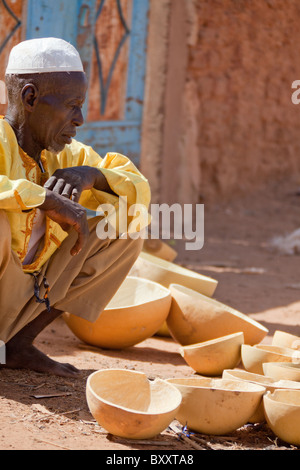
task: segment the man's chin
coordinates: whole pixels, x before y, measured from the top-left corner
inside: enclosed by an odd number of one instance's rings
[[[58,154],[64,149],[65,145],[61,146],[54,146],[56,147],[49,146],[46,150],[53,154],[57,155]]]

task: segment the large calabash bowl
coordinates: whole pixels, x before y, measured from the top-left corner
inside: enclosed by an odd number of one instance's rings
[[[178,283],[200,292],[208,296],[212,296],[214,293],[218,283],[217,281],[211,278],[167,260],[143,251],[138,258],[130,271],[130,275],[146,278],[159,283],[168,288],[171,283]],[[165,321],[158,330],[156,334],[160,336],[172,336]]]
[[[157,283],[144,279],[132,277],[128,276],[107,306],[95,322],[90,322],[84,319],[69,313],[64,313],[64,318],[71,331],[81,340],[86,343],[99,347],[111,349],[120,349],[129,347],[139,343],[153,335],[165,321],[169,313],[171,302],[171,295],[169,290]]]
[[[274,434],[287,443],[299,446],[300,444],[300,390],[275,390],[273,393],[267,392],[263,399],[265,414],[267,422]]]
[[[244,337],[243,333],[240,332],[224,336],[208,341],[186,346],[182,346],[179,350],[180,353],[190,367],[191,367],[198,373],[205,376],[217,376],[221,375],[224,369],[236,367],[241,359],[241,346],[244,341]]]
[[[237,369],[235,370],[224,370],[223,373],[222,378],[227,379],[251,382],[265,387],[267,392],[268,391],[272,392],[277,389],[300,389],[300,383],[293,381],[285,380],[277,381],[271,377],[264,376],[259,374],[255,374],[244,370]],[[249,419],[249,423],[260,423],[265,421],[265,417],[263,404],[262,400],[254,414]]]
[[[218,435],[224,435],[234,431],[247,423],[261,402],[262,397],[266,390],[263,386],[247,382],[234,380],[220,379],[196,378],[174,378],[167,381],[175,385],[181,393],[182,397],[182,402],[176,414],[176,419],[184,426],[193,431],[205,434]]]
[[[262,325],[246,315],[214,299],[181,285],[175,284],[169,286],[172,296],[172,302],[170,312],[167,318],[167,324],[170,332],[174,339],[182,345],[192,344],[239,332],[243,332],[244,336],[244,342],[247,344],[255,344],[261,341],[266,335],[268,330]]]
[[[98,423],[108,432],[114,435],[129,439],[147,439],[152,438],[166,429],[173,420],[181,402],[181,394],[174,386],[161,379],[149,380],[144,373],[122,369],[109,369],[96,371],[88,377],[86,388],[86,398],[91,413]]]

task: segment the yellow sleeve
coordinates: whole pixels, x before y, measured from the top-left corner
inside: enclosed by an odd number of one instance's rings
[[[46,190],[42,187],[25,179],[11,180],[6,176],[0,175],[0,209],[11,211],[16,211],[29,210],[42,204],[45,199]]]
[[[28,210],[38,206],[44,202],[46,193],[46,190],[42,187],[22,177],[19,170],[18,164],[20,160],[19,151],[16,139],[11,129],[8,124],[1,120],[0,137],[0,209],[11,211],[17,211]]]
[[[90,147],[73,140],[73,142],[70,146],[66,146],[65,150],[59,156],[62,167],[78,166],[85,165],[94,167],[99,169],[105,177],[110,187],[116,196],[105,192],[94,189],[84,191],[79,202],[85,207],[92,210],[100,210],[99,206],[108,204],[114,207],[116,212],[119,213],[121,205],[126,203],[127,211],[127,231],[139,231],[150,223],[150,217],[148,212],[151,196],[150,187],[148,181],[130,160],[129,158],[121,154],[110,152],[103,159]],[[142,218],[140,209],[144,209]],[[136,222],[138,218],[140,223]]]

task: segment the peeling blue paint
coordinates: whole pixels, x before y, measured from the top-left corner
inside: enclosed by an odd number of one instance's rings
[[[140,157],[140,146],[144,96],[144,88],[146,65],[146,45],[148,22],[149,0],[133,0],[131,28],[126,30],[126,41],[130,40],[129,51],[129,58],[124,121],[87,122],[78,130],[77,139],[91,146],[102,155],[109,151],[115,151],[127,155],[138,165]],[[26,38],[46,37],[60,37],[72,43],[79,51],[87,73],[89,72],[94,44],[94,28],[97,17],[96,0],[27,0],[27,19]],[[84,114],[86,117],[87,105],[84,106]],[[120,6],[119,0],[116,0],[119,8]],[[106,1],[102,0],[101,6]]]

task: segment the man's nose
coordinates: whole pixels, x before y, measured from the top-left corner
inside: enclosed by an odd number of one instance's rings
[[[78,127],[82,126],[84,122],[84,119],[81,108],[78,108],[77,112],[76,110],[76,113],[73,118],[73,124]]]

